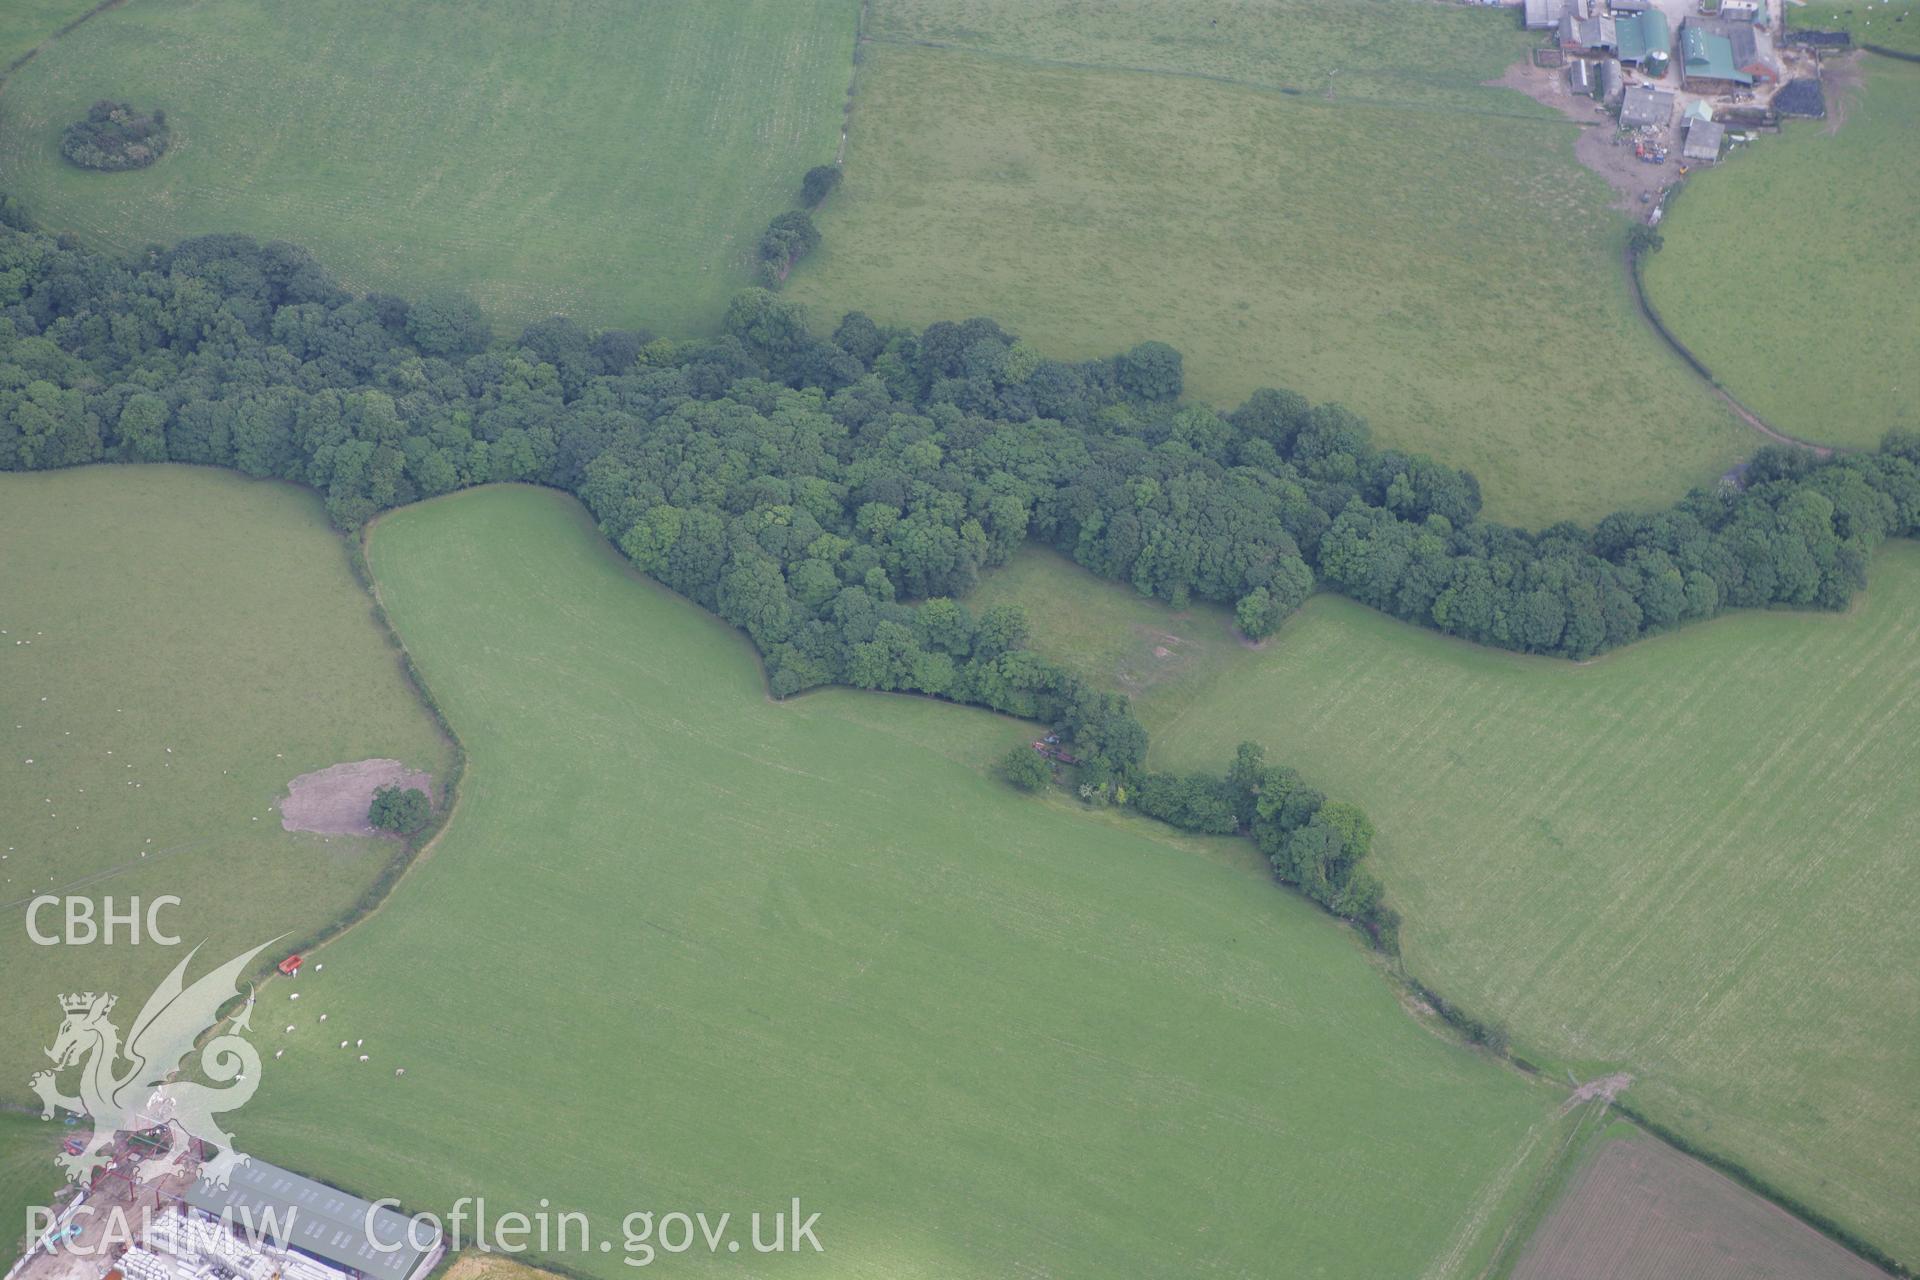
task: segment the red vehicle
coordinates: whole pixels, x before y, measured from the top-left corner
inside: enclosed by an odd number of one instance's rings
[[[293,954],[288,956],[279,963],[278,969],[283,975],[292,976],[296,974],[304,962],[303,955]]]

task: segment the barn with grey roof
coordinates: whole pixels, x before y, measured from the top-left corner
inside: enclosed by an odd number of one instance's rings
[[[270,1212],[281,1231],[273,1240],[329,1266],[369,1280],[410,1280],[429,1271],[442,1252],[437,1229],[415,1228],[408,1216],[255,1158],[233,1170],[227,1188],[215,1188],[198,1179],[185,1192],[184,1200],[192,1210],[235,1227],[258,1231]],[[415,1247],[415,1238],[426,1242],[426,1248]]]

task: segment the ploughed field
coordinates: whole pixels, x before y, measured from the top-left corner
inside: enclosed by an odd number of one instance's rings
[[[1588,1077],[1620,1069],[1636,1075],[1625,1101],[1905,1260],[1920,1254],[1920,1155],[1894,1136],[1920,1129],[1920,944],[1903,922],[1920,906],[1920,651],[1920,546],[1901,541],[1874,557],[1868,590],[1848,614],[1736,613],[1578,665],[1473,648],[1320,593],[1257,652],[1235,641],[1221,610],[1173,613],[1054,557],[1026,554],[974,598],[1030,604],[1038,647],[1101,677],[1135,681],[1157,768],[1221,770],[1239,740],[1256,739],[1330,795],[1361,803],[1380,830],[1371,860],[1400,911],[1407,969],[1477,1016],[1504,1024],[1519,1055]]]
[[[834,690],[772,703],[746,641],[717,620],[631,573],[572,501],[546,490],[475,490],[385,516],[370,549],[384,604],[470,755],[460,805],[443,837],[382,909],[324,951],[325,968],[267,988],[259,1020],[282,1048],[237,1133],[260,1155],[429,1210],[484,1192],[493,1212],[550,1204],[589,1213],[602,1233],[633,1209],[765,1212],[801,1196],[827,1249],[782,1269],[840,1276],[1253,1274],[1284,1257],[1298,1273],[1470,1274],[1551,1151],[1558,1090],[1530,1083],[1410,1018],[1350,932],[1266,881],[1234,848],[1166,840],[1162,827],[1015,793],[987,767],[1031,726],[927,700]],[[597,1249],[556,1259],[597,1275],[627,1271]]]
[[[912,325],[986,314],[1051,355],[1093,358],[1154,337],[1184,351],[1190,392],[1227,407],[1269,384],[1344,403],[1370,418],[1377,438],[1475,471],[1496,517],[1533,526],[1663,502],[1721,473],[1757,441],[1659,341],[1633,309],[1620,257],[1627,225],[1604,182],[1573,159],[1574,124],[1516,91],[1490,86],[1538,40],[1519,31],[1511,13],[1401,0],[1042,4],[1013,0],[875,0],[859,69],[842,188],[817,215],[825,243],[786,286],[827,327],[848,309]]]
[[[412,296],[466,289],[507,332],[560,311],[597,326],[648,327],[675,336],[714,330],[729,294],[749,281],[755,242],[770,215],[789,206],[806,168],[833,160],[843,114],[857,7],[853,0],[712,0],[696,5],[634,5],[616,0],[484,0],[456,5],[395,5],[373,0],[319,0],[261,5],[250,0],[143,0],[102,13],[49,46],[8,80],[0,106],[0,160],[9,190],[45,228],[123,250],[205,233],[236,231],[305,245],[351,286]],[[174,141],[161,161],[140,172],[101,174],[77,170],[59,156],[60,130],[103,95],[166,110]]]
[[[1626,1125],[1616,1125],[1582,1152],[1563,1197],[1541,1223],[1510,1273],[1514,1280],[1644,1280],[1654,1277],[1680,1277],[1686,1280],[1885,1280],[1885,1274],[1781,1209],[1762,1200],[1721,1174]]]
[[[295,942],[345,912],[376,882],[398,848],[392,841],[285,833],[276,804],[293,776],[342,761],[389,755],[443,774],[450,750],[408,687],[316,497],[303,490],[213,470],[174,466],[103,466],[53,473],[0,475],[0,827],[0,1104],[38,1104],[26,1087],[61,1025],[60,994],[88,990],[117,992],[123,1032],[153,987],[195,943],[213,964],[281,934]],[[180,897],[157,918],[181,945],[131,944],[122,925],[113,944],[36,946],[27,934],[27,904],[36,894],[80,895],[124,913],[132,898]],[[36,917],[42,934],[66,934],[58,907]]]

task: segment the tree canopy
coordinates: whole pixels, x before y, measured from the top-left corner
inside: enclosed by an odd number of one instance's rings
[[[70,162],[83,168],[105,171],[121,171],[147,167],[162,155],[170,139],[165,113],[159,109],[144,115],[125,103],[103,100],[93,104],[85,117],[68,125],[62,134],[61,153]]]
[[[376,828],[405,836],[413,835],[425,827],[431,815],[431,805],[426,793],[417,788],[401,788],[397,786],[386,786],[377,789],[370,805],[369,823]]]
[[[393,506],[474,484],[522,480],[572,491],[634,564],[750,634],[777,697],[828,684],[918,692],[1046,722],[1074,746],[1084,787],[1111,795],[1143,776],[1147,738],[1123,696],[1097,689],[1028,647],[1028,619],[1004,606],[974,616],[962,601],[976,581],[1031,539],[1058,549],[1092,572],[1179,607],[1197,599],[1229,606],[1249,636],[1268,635],[1318,584],[1409,621],[1485,645],[1578,659],[1735,607],[1842,607],[1863,584],[1871,550],[1920,526],[1920,436],[1892,434],[1878,451],[1820,459],[1799,450],[1760,449],[1737,488],[1697,489],[1668,509],[1528,532],[1482,519],[1473,475],[1374,443],[1358,415],[1278,388],[1259,391],[1230,413],[1183,401],[1180,353],[1153,341],[1106,360],[1054,361],[982,317],[909,332],[852,312],[822,337],[795,305],[761,289],[738,295],[717,338],[677,342],[549,320],[498,346],[471,301],[354,297],[298,247],[213,235],[122,260],[12,227],[10,206],[0,207],[0,468],[35,469],[110,460],[209,463],[314,486],[343,530]],[[1352,821],[1315,823],[1297,798],[1268,815],[1246,809],[1244,787],[1223,799],[1284,875],[1350,915],[1378,891],[1348,874],[1365,841]],[[1225,823],[1217,790],[1189,779],[1135,786],[1141,808],[1209,831]]]

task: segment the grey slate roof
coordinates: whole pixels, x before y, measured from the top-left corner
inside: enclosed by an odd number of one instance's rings
[[[1664,125],[1670,121],[1676,99],[1672,92],[1657,90],[1645,85],[1634,85],[1625,92],[1619,121],[1623,126]]]
[[[375,1210],[369,1202],[256,1158],[234,1169],[227,1188],[219,1191],[196,1179],[184,1195],[187,1203],[216,1217],[231,1209],[230,1223],[244,1229],[250,1221],[260,1231],[264,1214],[270,1209],[286,1232],[285,1243],[330,1264],[359,1272],[373,1280],[406,1280],[425,1255],[407,1242],[410,1218],[388,1207]],[[372,1230],[382,1244],[403,1243],[395,1252],[380,1252],[369,1239],[368,1213],[373,1212]],[[424,1227],[414,1234],[426,1235]]]
[[[1725,130],[1723,125],[1713,121],[1697,121],[1689,126],[1683,153],[1684,158],[1696,160],[1717,160]]]

